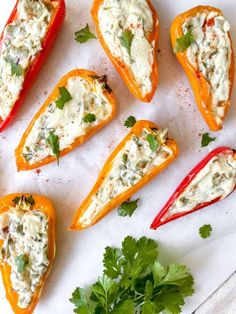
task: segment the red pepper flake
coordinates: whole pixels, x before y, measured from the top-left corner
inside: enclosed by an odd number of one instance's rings
[[[35,172],[38,176],[42,171],[41,169],[36,169]]]
[[[198,79],[200,80],[201,78],[201,74],[199,70],[196,70],[195,73]]]
[[[211,27],[215,25],[215,22],[214,17],[208,20],[206,18],[202,27],[204,32],[206,31],[206,27]]]

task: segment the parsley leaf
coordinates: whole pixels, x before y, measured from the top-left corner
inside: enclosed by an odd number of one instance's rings
[[[153,152],[156,152],[158,148],[160,145],[156,138],[151,134],[148,134],[146,138],[147,142],[148,141],[150,148]]]
[[[35,204],[35,202],[32,196],[32,195],[28,197],[24,196],[26,195],[20,195],[22,196],[17,196],[11,201],[15,204],[13,205],[21,205],[19,204],[25,203],[27,205],[34,206]]]
[[[183,52],[195,41],[193,36],[192,34],[192,30],[189,30],[188,32],[181,37],[177,39],[175,49],[175,53]]]
[[[106,247],[103,260],[104,270],[103,275],[90,289],[90,297],[86,298],[84,290],[78,287],[74,292],[70,300],[75,306],[74,312],[80,314],[132,314],[136,313],[149,314],[153,314],[168,313],[177,314],[181,313],[181,309],[185,302],[184,298],[193,294],[193,279],[186,266],[174,264],[163,266],[158,261],[158,247],[156,241],[143,237],[137,240],[130,236],[124,239],[121,248],[116,248]]]
[[[119,38],[121,46],[125,47],[129,55],[131,54],[131,45],[133,37],[134,36],[130,30],[125,30]]]
[[[118,210],[118,215],[124,217],[128,216],[131,217],[137,208],[138,207],[138,203],[139,199],[132,201],[128,202],[128,201],[121,204],[118,209],[117,212]]]
[[[57,101],[56,99],[56,104],[57,108],[60,108],[58,109],[63,110],[64,107],[66,103],[70,101],[72,98],[72,97],[69,92],[66,88],[67,87],[59,87],[60,97]]]
[[[22,66],[21,65],[16,63],[9,57],[5,58],[6,62],[8,62],[11,66],[11,74],[14,76],[22,76],[24,71],[23,70]]]
[[[199,233],[202,238],[205,239],[211,236],[212,230],[212,228],[210,224],[205,224],[207,225],[203,225],[199,230]]]
[[[15,260],[16,265],[17,267],[17,271],[20,273],[22,273],[27,265],[28,265],[29,262],[27,256],[24,254],[17,256]]]
[[[85,117],[84,115],[83,121],[86,123],[92,123],[96,121],[96,117],[95,114],[92,114],[91,113],[87,114]]]
[[[130,128],[134,126],[136,122],[136,118],[133,116],[129,116],[124,123],[124,126],[127,126],[125,127]]]
[[[59,158],[60,150],[59,145],[60,147],[59,141],[59,137],[53,133],[55,132],[53,131],[52,131],[48,134],[50,135],[46,138],[46,142],[51,149],[54,155],[56,156],[58,165],[59,165]]]
[[[91,32],[88,23],[84,28],[76,32],[75,33],[75,40],[80,43],[85,43],[90,39],[96,39],[97,37],[92,33]]]
[[[206,147],[212,142],[216,140],[216,138],[214,138],[210,137],[209,133],[204,133],[203,135],[202,133],[201,147]]]

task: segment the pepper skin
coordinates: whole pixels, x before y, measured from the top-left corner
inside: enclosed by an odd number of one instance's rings
[[[28,308],[24,309],[18,307],[18,294],[13,291],[10,277],[11,269],[9,265],[5,263],[3,264],[0,263],[0,267],[7,298],[15,314],[32,314],[38,302],[43,288],[51,270],[53,262],[55,257],[56,251],[56,238],[55,223],[56,221],[55,210],[52,204],[46,197],[39,195],[32,195],[35,202],[34,208],[36,208],[46,214],[49,218],[49,228],[48,226],[49,234],[48,233],[49,241],[49,247],[48,258],[50,263],[47,270],[43,276],[41,281],[39,285],[36,290],[32,300]],[[9,210],[10,207],[14,206],[13,201],[14,198],[24,196],[28,197],[32,194],[16,193],[18,194],[11,194],[1,198],[0,201],[0,214]],[[4,241],[0,240],[0,249]]]
[[[139,136],[144,128],[148,130],[153,129],[153,128],[158,129],[158,127],[152,122],[143,120],[139,120],[134,126],[123,140],[116,148],[112,153],[106,162],[99,176],[97,181],[89,194],[82,204],[77,210],[71,225],[70,230],[81,230],[95,224],[99,221],[112,210],[128,199],[141,188],[145,185],[166,168],[167,168],[178,155],[179,150],[174,140],[167,139],[164,145],[168,147],[172,152],[162,164],[157,166],[149,173],[145,175],[139,182],[109,201],[102,209],[101,211],[94,216],[92,222],[88,225],[81,224],[80,219],[86,212],[92,200],[93,196],[95,196],[100,187],[107,176],[112,166],[114,160],[119,153],[125,146],[127,142],[131,139],[132,135]]]
[[[65,0],[50,0],[55,8],[55,11],[50,23],[46,36],[42,44],[42,50],[38,54],[30,66],[25,76],[24,81],[21,92],[10,113],[5,120],[0,119],[0,132],[2,132],[9,124],[15,116],[17,112],[22,105],[27,94],[37,77],[40,70],[52,47],[57,35],[60,30],[64,20],[66,11]],[[6,26],[15,20],[17,16],[17,8],[19,0],[16,3],[14,8],[6,24]],[[3,31],[0,40],[0,48],[1,46],[1,42],[3,38]]]
[[[47,164],[52,162],[56,160],[56,156],[50,156],[34,164],[27,163],[22,154],[24,146],[28,136],[32,129],[35,123],[40,116],[52,102],[58,99],[59,95],[59,91],[58,87],[65,86],[70,77],[78,76],[83,78],[91,83],[95,79],[92,77],[98,77],[96,73],[92,71],[80,69],[75,69],[64,76],[59,82],[56,86],[52,93],[47,99],[43,105],[34,117],[30,124],[23,135],[21,140],[18,146],[15,151],[16,163],[18,171],[27,170],[31,170]],[[107,98],[112,107],[112,111],[110,116],[99,124],[93,127],[88,130],[87,134],[77,137],[71,145],[60,152],[60,157],[66,155],[77,147],[81,145],[113,119],[116,113],[116,102],[115,97],[112,91],[104,90],[104,94]]]
[[[148,36],[148,40],[150,44],[154,43],[153,52],[153,60],[152,75],[151,79],[152,83],[152,89],[150,93],[143,95],[140,89],[129,68],[118,58],[113,56],[109,48],[106,43],[100,30],[99,25],[98,13],[101,6],[104,0],[94,0],[93,5],[91,10],[91,14],[95,24],[99,40],[103,48],[113,64],[117,71],[120,75],[129,89],[132,94],[138,99],[144,102],[150,102],[154,96],[158,83],[158,77],[157,54],[158,47],[159,29],[159,22],[157,13],[155,9],[150,0],[146,0],[152,12],[154,29]]]
[[[212,96],[211,87],[209,83],[198,69],[193,66],[189,61],[185,50],[184,52],[180,52],[176,53],[176,57],[183,68],[189,80],[193,90],[198,107],[202,115],[209,127],[213,131],[218,131],[222,129],[222,125],[223,121],[216,121],[216,119],[211,108],[212,108]],[[171,41],[174,50],[176,45],[177,39],[183,36],[182,25],[188,18],[193,17],[197,14],[206,11],[213,11],[218,13],[218,15],[224,15],[219,9],[209,6],[198,6],[176,17],[172,24],[171,29]],[[224,102],[225,109],[223,118],[225,118],[230,106],[230,99],[231,97],[234,79],[235,66],[234,61],[234,55],[231,38],[230,37],[232,53],[229,73],[230,87],[230,91],[228,100]]]
[[[165,217],[168,212],[175,202],[191,183],[195,177],[208,163],[211,159],[220,154],[231,155],[236,159],[236,151],[228,147],[219,147],[211,152],[189,173],[181,183],[165,205],[161,210],[154,220],[151,226],[151,229],[156,229],[161,226],[173,220],[177,219],[201,209],[211,205],[223,199],[225,197],[219,197],[209,202],[202,203],[188,211],[175,214],[168,217]],[[235,186],[236,189],[236,183]]]

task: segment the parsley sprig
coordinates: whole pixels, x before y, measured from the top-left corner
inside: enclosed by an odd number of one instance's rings
[[[56,104],[57,108],[60,108],[58,109],[63,110],[64,107],[66,103],[70,101],[72,98],[71,94],[69,92],[66,88],[67,87],[59,87],[59,90],[60,96],[58,100],[56,100]]]
[[[204,133],[203,135],[202,133],[201,146],[202,147],[206,147],[212,142],[216,140],[215,136],[214,138],[210,137],[209,133]]]
[[[75,40],[80,43],[85,43],[89,40],[92,39],[96,39],[97,37],[92,33],[91,32],[88,23],[85,27],[80,30],[76,32],[75,33]]]
[[[46,142],[51,149],[54,155],[56,156],[58,165],[59,165],[60,146],[59,141],[59,137],[53,132],[55,131],[52,131],[48,134],[50,135],[46,138]]]
[[[205,239],[211,236],[212,230],[212,228],[210,224],[206,224],[204,225],[199,229],[199,233],[202,238]]]
[[[132,201],[127,201],[121,204],[118,209],[117,211],[119,216],[125,217],[127,216],[131,217],[135,211],[138,207],[138,205],[139,199]]]
[[[134,116],[130,116],[125,120],[124,125],[125,126],[128,128],[130,128],[134,126],[136,122],[136,118]]]
[[[150,134],[148,134],[146,138],[146,139],[149,144],[149,146],[152,151],[152,152],[156,152],[158,148],[160,145],[158,141],[155,137],[154,135]]]
[[[28,259],[28,257],[24,254],[17,256],[15,260],[16,265],[17,267],[17,271],[20,273],[22,273],[25,269],[29,262]]]
[[[14,76],[22,76],[24,71],[23,70],[22,66],[19,64],[15,62],[14,61],[14,60],[9,57],[8,57],[4,59],[7,61],[5,62],[8,62],[10,64],[11,68],[11,74]]]
[[[177,39],[175,49],[175,53],[183,52],[195,41],[194,37],[192,33],[192,30],[189,30],[188,32],[181,37]]]
[[[96,115],[94,114],[88,113],[88,114],[84,116],[83,121],[86,123],[92,123],[96,121]]]
[[[97,313],[106,314],[132,314],[136,313],[149,314],[154,313],[156,314],[165,312],[176,314],[181,313],[181,308],[184,304],[184,298],[193,294],[193,279],[187,268],[183,265],[171,264],[167,266],[161,265],[158,260],[158,253],[157,244],[154,240],[143,237],[137,240],[130,236],[123,239],[122,248],[117,248],[107,247],[104,254],[103,263],[104,267],[103,274],[90,288],[90,298],[83,288],[78,288],[74,291],[70,300],[75,306],[74,312],[80,314],[93,314]]]
[[[127,51],[130,56],[131,53],[131,47],[133,36],[134,36],[130,30],[125,30],[119,38],[121,46],[123,46]]]

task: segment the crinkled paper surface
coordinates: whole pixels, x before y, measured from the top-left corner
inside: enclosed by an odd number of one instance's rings
[[[189,84],[170,47],[169,29],[171,22],[176,15],[200,3],[196,0],[152,0],[159,14],[161,30],[158,56],[160,72],[159,86],[156,95],[151,104],[142,104],[131,95],[109,61],[97,40],[92,40],[82,46],[74,41],[74,32],[85,26],[87,21],[94,32],[90,13],[91,0],[67,0],[67,13],[65,22],[51,53],[15,120],[5,132],[0,134],[0,195],[16,192],[24,192],[45,194],[54,202],[57,212],[57,258],[51,275],[46,285],[40,302],[35,312],[37,314],[62,314],[73,313],[69,299],[74,288],[79,285],[85,287],[94,281],[102,271],[102,255],[106,245],[119,246],[126,235],[141,236],[146,235],[159,241],[160,255],[163,262],[176,261],[186,263],[194,273],[196,292],[192,298],[188,298],[183,313],[189,314],[221,284],[236,268],[236,193],[220,203],[193,214],[172,222],[155,231],[149,229],[150,224],[157,213],[189,170],[212,149],[221,145],[236,147],[236,96],[234,91],[230,112],[225,122],[224,130],[216,134],[217,140],[204,149],[200,147],[201,134],[209,131],[196,107]],[[25,129],[36,112],[63,74],[75,68],[86,68],[95,70],[100,74],[108,74],[110,83],[117,96],[118,102],[118,114],[114,120],[85,144],[61,160],[59,168],[55,162],[36,171],[17,173],[14,158],[14,151]],[[181,153],[177,161],[135,195],[141,198],[140,205],[136,213],[130,218],[118,217],[115,210],[95,226],[83,232],[68,232],[67,228],[75,211],[92,187],[101,168],[107,157],[127,132],[122,122],[130,115],[134,115],[137,119],[150,119],[163,127],[168,127],[171,135],[179,143]],[[235,49],[236,37],[235,0],[215,1],[202,0],[201,3],[221,7],[231,24],[231,32]],[[14,0],[0,0],[0,28],[2,28],[13,7]],[[204,240],[199,237],[198,230],[203,224],[211,224],[213,229],[212,237]],[[0,283],[0,314],[12,313],[5,299],[5,293]]]

